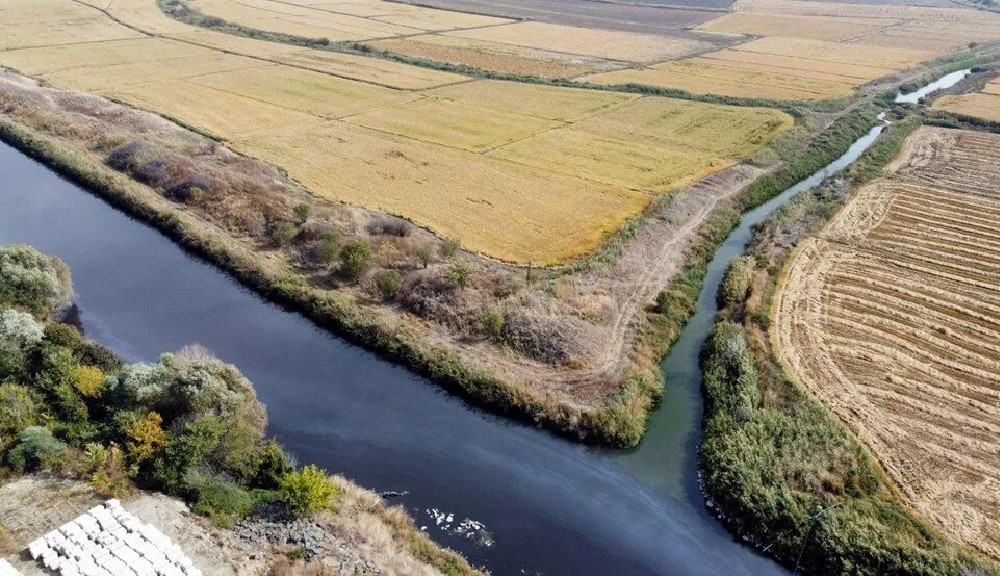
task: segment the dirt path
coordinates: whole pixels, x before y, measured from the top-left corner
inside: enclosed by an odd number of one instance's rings
[[[1000,162],[1000,136],[975,132],[922,128],[908,140],[903,153],[882,178],[860,190],[819,236],[803,240],[789,265],[787,277],[776,296],[773,339],[778,357],[789,373],[830,406],[873,451],[914,509],[948,536],[995,559],[1000,559],[1000,324],[1000,194],[996,187],[996,167]]]

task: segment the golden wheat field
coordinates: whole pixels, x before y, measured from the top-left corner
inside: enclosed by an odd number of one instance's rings
[[[137,30],[157,29],[157,36],[91,42],[84,53],[60,45],[1,51],[0,62],[61,88],[89,91],[163,115],[229,143],[236,150],[274,163],[318,195],[402,215],[477,252],[509,261],[553,264],[586,254],[625,221],[645,208],[654,197],[743,160],[791,125],[791,117],[777,110],[730,107],[604,91],[479,80],[393,62],[254,40],[186,26],[159,13],[153,0],[115,0],[110,12]],[[61,26],[59,18],[25,21],[26,36]],[[45,0],[71,4],[114,31],[122,27],[99,12],[68,0]],[[257,6],[269,0],[251,0]]]
[[[903,154],[880,179],[858,191],[822,233],[799,244],[776,298],[773,335],[780,361],[796,380],[827,403],[873,450],[910,504],[924,517],[949,536],[992,557],[1000,558],[1000,317],[1000,191],[995,184],[1000,163],[1000,136],[978,132],[922,128],[907,141]]]
[[[946,95],[936,99],[933,104],[933,108],[967,116],[976,117],[995,122],[1000,122],[1000,80],[995,80],[986,84],[980,92],[967,94],[953,95]]]

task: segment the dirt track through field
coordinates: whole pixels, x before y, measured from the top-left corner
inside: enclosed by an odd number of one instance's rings
[[[879,180],[859,190],[823,233],[800,244],[775,303],[774,340],[780,360],[791,375],[828,404],[876,454],[911,506],[946,535],[995,559],[1000,559],[1000,264],[1000,189],[995,182],[1000,161],[1000,136],[978,132],[923,128],[909,139],[903,153]]]

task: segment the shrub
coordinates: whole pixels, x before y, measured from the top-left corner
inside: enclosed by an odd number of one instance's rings
[[[293,240],[298,233],[298,228],[292,222],[286,221],[282,221],[275,224],[272,228],[271,233],[271,237],[276,246],[281,246],[285,245]]]
[[[450,259],[454,257],[460,247],[460,240],[445,239],[439,247],[440,256],[445,259]]]
[[[434,249],[430,243],[423,243],[415,248],[414,252],[418,260],[425,269],[434,261]]]
[[[219,478],[213,477],[208,479],[199,487],[197,500],[194,506],[195,512],[210,518],[218,525],[230,528],[236,520],[249,514],[255,506],[255,502],[250,493],[233,483]]]
[[[38,343],[44,339],[44,327],[30,314],[13,310],[0,311],[0,346],[10,346],[19,350]]]
[[[293,213],[299,221],[304,223],[310,215],[312,210],[312,206],[304,202],[299,204],[293,209]]]
[[[444,278],[454,285],[465,288],[470,284],[473,273],[473,269],[471,265],[462,260],[456,259],[451,262],[444,271]]]
[[[753,274],[755,263],[753,258],[749,256],[745,256],[731,261],[730,265],[719,291],[720,304],[723,306],[730,305],[742,302],[746,297],[752,282]]]
[[[339,256],[341,237],[339,233],[335,231],[328,231],[322,235],[313,253],[316,261],[321,264],[326,265],[332,264],[334,260]]]
[[[63,347],[75,350],[80,346],[83,340],[81,335],[78,329],[72,325],[59,323],[50,323],[44,326],[44,340],[49,344]]]
[[[29,389],[23,386],[9,383],[0,385],[0,436],[11,436],[37,423],[41,411],[38,401]]]
[[[402,294],[403,280],[402,276],[398,272],[391,270],[380,270],[375,277],[376,285],[383,299],[388,300],[394,300],[399,298]]]
[[[367,232],[372,235],[384,235],[402,237],[409,237],[412,233],[412,226],[408,221],[398,218],[394,218],[386,216],[380,216],[371,219],[366,227]]]
[[[85,463],[91,473],[91,485],[96,492],[104,497],[119,498],[131,492],[132,486],[126,471],[124,454],[117,444],[113,443],[107,448],[97,443],[91,443],[86,446],[84,453]]]
[[[151,412],[146,416],[136,420],[125,430],[129,439],[127,446],[128,452],[135,462],[140,463],[148,460],[160,452],[165,446],[167,442],[167,434],[162,428],[162,418],[157,412]]]
[[[348,243],[340,250],[340,273],[347,279],[356,281],[372,266],[374,258],[374,254],[371,246],[366,243],[358,241]]]
[[[499,310],[490,308],[484,311],[482,317],[482,324],[484,332],[495,341],[499,342],[503,337],[504,324],[505,322],[504,315]]]
[[[39,426],[31,426],[22,431],[19,444],[8,453],[8,461],[16,470],[27,471],[39,468],[52,468],[57,467],[61,464],[60,460],[69,447],[64,443],[54,438],[51,431],[47,428]]]
[[[37,316],[46,317],[55,311],[69,305],[73,296],[69,268],[57,258],[45,255],[26,245],[0,245],[0,305],[5,305],[29,311]]]
[[[82,396],[94,398],[100,395],[104,385],[104,374],[98,367],[78,365],[71,369],[70,374],[70,378],[73,386]]]
[[[300,470],[287,473],[283,478],[280,486],[281,498],[287,507],[293,514],[301,516],[330,507],[337,494],[336,487],[327,476],[325,472],[313,465],[308,465]]]

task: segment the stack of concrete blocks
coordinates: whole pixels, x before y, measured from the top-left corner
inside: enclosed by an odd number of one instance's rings
[[[87,513],[34,541],[27,547],[31,557],[43,563],[46,569],[67,576],[203,576],[184,553],[154,526],[145,524],[122,508],[119,500],[110,500],[103,505],[92,508]],[[7,576],[1,571],[0,576]]]

